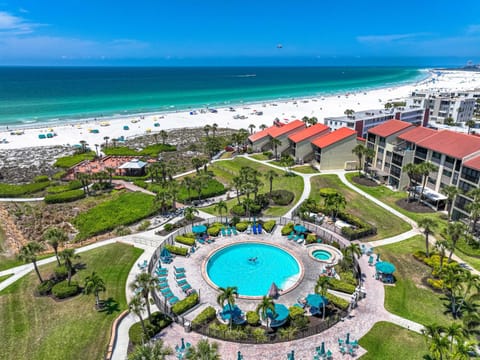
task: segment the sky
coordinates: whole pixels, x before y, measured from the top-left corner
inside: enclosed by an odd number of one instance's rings
[[[0,65],[160,65],[283,64],[332,65],[350,62],[361,65],[437,65],[464,64],[468,59],[480,64],[480,0],[451,1],[439,0],[434,1],[408,0],[393,2],[372,0],[350,1],[292,0],[288,1],[252,0],[138,0],[134,1],[112,0],[0,0]]]

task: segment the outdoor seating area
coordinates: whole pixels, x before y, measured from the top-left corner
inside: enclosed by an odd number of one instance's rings
[[[218,315],[221,321],[225,323],[229,323],[231,320],[233,324],[240,325],[246,323],[245,312],[243,311],[236,305],[231,306],[230,304],[226,304],[221,311],[218,311],[217,315]]]
[[[145,271],[147,269],[148,265],[148,261],[146,260],[145,259],[143,263],[137,263],[138,268],[142,271]]]
[[[267,310],[267,315],[270,320],[270,327],[273,328],[277,328],[283,325],[287,322],[289,316],[289,312],[288,307],[282,304],[276,303],[275,302],[274,308],[274,312],[270,311],[272,310]]]
[[[332,351],[329,349],[326,350],[325,346],[325,342],[322,342],[320,346],[316,347],[316,351],[313,357],[313,360],[327,360],[332,359]]]
[[[191,344],[189,342],[185,342],[184,338],[181,338],[181,343],[176,345],[175,346],[175,355],[177,359],[185,359],[189,348],[191,347]]]
[[[392,284],[396,281],[393,275],[396,269],[394,265],[392,263],[388,262],[377,262],[375,265],[376,272],[375,277],[376,279],[388,284]]]
[[[356,350],[358,349],[359,345],[357,340],[351,340],[350,337],[350,333],[347,333],[345,339],[339,338],[338,339],[339,350],[342,355],[348,354],[352,356],[352,357],[356,355]]]
[[[172,262],[173,260],[173,255],[165,248],[163,248],[160,254],[160,259],[162,263],[168,264]]]
[[[299,244],[303,244],[305,241],[305,235],[303,234],[298,234],[293,231],[287,236],[287,240],[290,240]]]
[[[168,284],[168,269],[164,268],[162,268],[160,262],[155,270],[155,274],[157,277],[157,286],[159,290],[159,291],[166,301],[171,305],[172,305],[179,301],[178,297],[174,295]]]

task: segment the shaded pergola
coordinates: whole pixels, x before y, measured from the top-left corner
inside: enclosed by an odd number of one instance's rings
[[[123,172],[125,176],[141,176],[145,175],[146,167],[147,163],[137,159],[133,159],[121,165],[118,169],[119,169]]]

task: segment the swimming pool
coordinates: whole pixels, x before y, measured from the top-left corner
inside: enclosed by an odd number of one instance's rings
[[[287,291],[296,285],[300,279],[302,271],[299,262],[288,252],[276,246],[261,243],[249,242],[245,242],[226,246],[213,253],[208,259],[204,267],[204,273],[211,284],[217,287],[222,287],[237,286],[239,295],[249,297],[260,297],[267,294],[273,281],[282,291]]]
[[[332,258],[332,254],[328,251],[322,249],[320,250],[316,250],[312,252],[312,256],[316,259],[326,261],[324,260],[329,260]]]

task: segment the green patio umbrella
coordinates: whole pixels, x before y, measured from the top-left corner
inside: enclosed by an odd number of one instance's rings
[[[380,262],[376,263],[375,267],[378,272],[384,274],[392,274],[396,269],[394,265],[392,263],[388,262]]]

